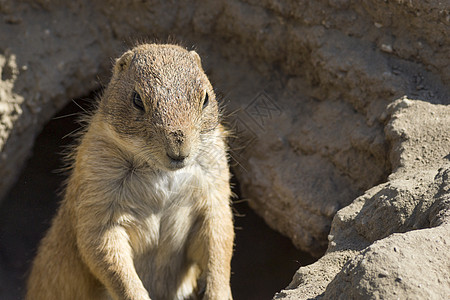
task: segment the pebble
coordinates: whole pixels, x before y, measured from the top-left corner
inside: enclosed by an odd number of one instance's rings
[[[393,51],[393,49],[391,45],[387,44],[382,44],[381,46],[381,50],[387,53],[392,53]]]

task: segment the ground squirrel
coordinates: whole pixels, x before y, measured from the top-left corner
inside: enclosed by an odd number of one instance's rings
[[[39,247],[28,282],[27,300],[102,299],[165,300],[170,299],[232,299],[230,284],[230,266],[234,234],[230,198],[229,171],[226,154],[225,131],[219,121],[218,105],[211,85],[201,66],[199,54],[174,45],[142,44],[128,51],[116,60],[111,80],[100,99],[98,106],[72,155],[73,162],[64,197],[50,228]]]

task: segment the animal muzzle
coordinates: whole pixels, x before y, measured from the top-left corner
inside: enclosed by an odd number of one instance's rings
[[[167,136],[166,153],[169,158],[175,162],[183,162],[189,157],[191,150],[191,143],[185,133],[181,130],[176,130],[169,132]]]

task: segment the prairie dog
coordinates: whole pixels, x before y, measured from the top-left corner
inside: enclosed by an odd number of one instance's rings
[[[128,51],[116,60],[112,77],[87,128],[73,152],[71,172],[62,202],[48,232],[41,242],[28,279],[27,300],[104,299],[157,300],[180,299],[232,299],[230,284],[230,265],[234,236],[230,197],[229,173],[225,142],[226,132],[219,121],[218,104],[212,87],[202,68],[198,54],[175,45],[142,44]]]

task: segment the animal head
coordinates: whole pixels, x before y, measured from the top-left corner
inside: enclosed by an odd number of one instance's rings
[[[200,58],[195,51],[188,51],[178,46],[172,45],[143,44],[128,51],[116,60],[112,78],[101,101],[99,109],[119,140],[137,156],[149,160],[162,169],[176,170],[185,166],[201,153],[201,145],[216,128],[219,122],[218,106],[213,89],[202,68]]]

